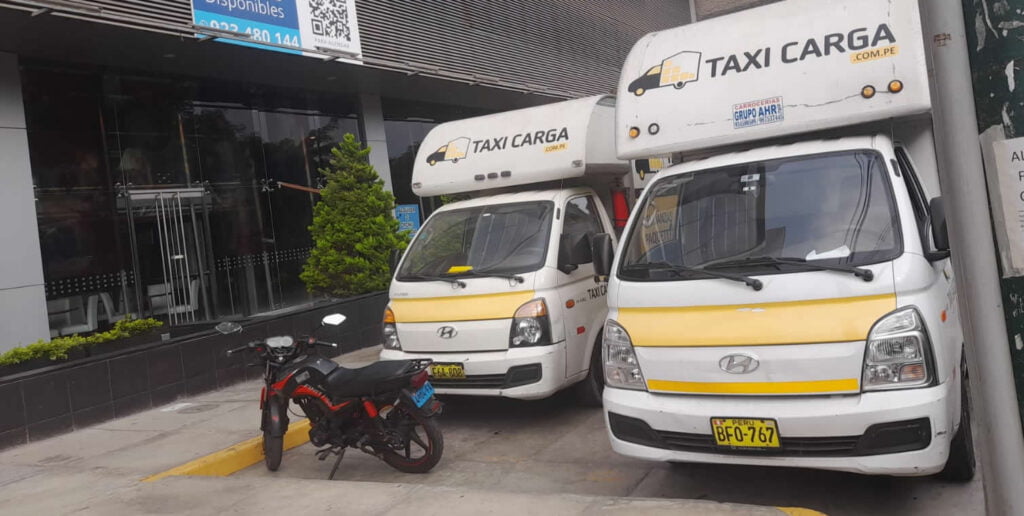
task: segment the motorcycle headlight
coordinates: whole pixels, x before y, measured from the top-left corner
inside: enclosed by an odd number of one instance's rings
[[[602,355],[604,367],[604,377],[606,386],[625,389],[646,390],[646,384],[630,338],[625,329],[613,320],[607,320],[604,328],[602,342]]]
[[[384,349],[398,350],[402,349],[398,335],[394,314],[390,307],[387,307],[384,313],[383,321],[382,334],[383,340],[382,345]]]
[[[510,331],[509,347],[522,347],[547,345],[552,344],[550,322],[546,305],[543,298],[532,300],[520,306],[515,312]]]
[[[862,384],[865,391],[888,390],[919,387],[929,385],[932,380],[932,374],[930,370],[931,346],[920,315],[915,308],[904,308],[888,314],[876,322],[869,335],[865,353]]]

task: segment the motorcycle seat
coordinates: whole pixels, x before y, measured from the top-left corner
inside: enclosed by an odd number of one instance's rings
[[[379,361],[364,367],[352,369],[340,366],[326,376],[325,382],[331,395],[338,398],[355,397],[400,389],[407,386],[410,374],[414,369],[412,360],[390,360]]]

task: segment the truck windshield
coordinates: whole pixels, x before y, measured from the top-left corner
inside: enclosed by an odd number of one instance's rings
[[[850,151],[748,163],[668,177],[651,186],[640,208],[640,217],[631,229],[619,272],[620,278],[634,280],[654,280],[707,279],[707,274],[665,273],[665,265],[742,273],[774,273],[813,270],[815,265],[856,266],[894,259],[902,250],[895,205],[883,158],[873,151]]]
[[[535,271],[545,264],[554,203],[545,201],[484,206],[437,213],[423,226],[407,253],[397,277],[398,281],[414,281],[432,277],[451,278],[489,273],[502,273],[511,274]]]

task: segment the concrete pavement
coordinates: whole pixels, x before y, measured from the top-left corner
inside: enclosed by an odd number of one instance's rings
[[[328,482],[320,470],[331,465],[316,461],[308,445],[289,451],[279,474],[268,474],[261,464],[230,477],[173,477],[142,484],[141,479],[259,435],[258,382],[247,382],[60,436],[0,452],[0,507],[4,514],[216,514],[269,513],[286,510],[304,513],[342,510],[349,514],[517,514],[528,513],[551,514],[784,514],[780,509],[697,500],[657,500],[622,497],[643,473],[638,467],[628,467],[608,449],[598,411],[567,407],[568,419],[546,417],[561,397],[541,405],[517,404],[523,426],[514,433],[537,444],[523,449],[521,441],[502,439],[502,422],[489,421],[486,413],[475,419],[462,408],[450,423],[442,421],[446,437],[446,456],[435,471],[426,475],[403,475],[356,451],[350,449],[339,475],[345,480]],[[339,361],[355,366],[376,359],[376,348],[345,355]],[[566,461],[538,468],[523,466],[550,452],[552,460]],[[555,451],[539,445],[548,441],[561,443]],[[481,452],[488,460],[463,460]],[[496,400],[471,400],[487,406]],[[572,462],[580,453],[587,458],[582,462]],[[389,475],[389,481],[371,479]]]

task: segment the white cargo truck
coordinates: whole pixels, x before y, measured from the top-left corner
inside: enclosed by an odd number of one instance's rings
[[[601,404],[600,332],[606,316],[606,284],[596,283],[590,253],[591,235],[613,232],[611,212],[616,189],[629,179],[630,164],[614,156],[614,97],[598,96],[441,124],[426,136],[413,168],[413,191],[422,196],[468,194],[469,199],[447,204],[433,213],[416,235],[395,271],[385,316],[383,359],[431,359],[431,381],[438,392],[531,399],[542,398],[575,383],[584,403]],[[454,142],[465,143],[458,160],[446,158]]]
[[[974,475],[967,372],[933,144],[929,82],[917,1],[905,0],[791,0],[644,36],[628,56],[620,79],[616,126],[618,156],[625,160],[674,153],[676,164],[656,174],[633,211],[612,262],[610,238],[596,236],[595,269],[609,277],[609,313],[603,336],[605,376],[604,408],[612,446],[618,453],[650,460],[815,468],[873,474],[917,476],[937,473],[962,482]],[[680,51],[700,54],[698,77],[681,88],[659,88],[637,95],[634,81]]]

